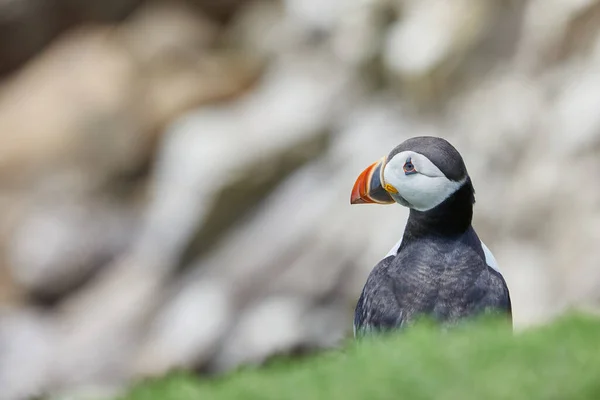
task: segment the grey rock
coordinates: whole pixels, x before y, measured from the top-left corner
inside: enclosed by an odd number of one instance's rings
[[[269,356],[276,352],[281,353],[290,350],[301,341],[305,327],[301,322],[306,311],[306,306],[301,300],[290,297],[274,298],[265,299],[248,309],[238,323],[230,332],[224,346],[224,351],[217,356],[213,363],[212,368],[217,371],[225,371],[236,367],[241,364],[258,363],[262,362]]]
[[[118,207],[109,204],[63,203],[57,204],[39,204],[33,207],[17,228],[9,245],[7,255],[16,283],[35,296],[48,299],[58,298],[86,280],[96,270],[125,250],[135,228],[135,218],[123,211],[117,211]]]
[[[49,378],[53,356],[53,345],[56,339],[56,331],[50,318],[32,310],[20,309],[11,311],[3,310],[0,316],[0,398],[8,400],[16,400],[44,394],[49,386]]]
[[[471,49],[477,42],[491,17],[490,13],[492,3],[488,1],[454,0],[447,2],[435,0],[425,1],[406,1],[403,9],[404,17],[394,24],[389,31],[384,52],[385,61],[388,68],[396,74],[409,79],[417,79],[429,74],[435,69],[452,57],[456,57]]]
[[[106,271],[90,285],[62,302],[55,316],[58,335],[53,347],[53,357],[62,361],[53,365],[50,374],[52,393],[60,393],[73,390],[83,390],[90,387],[119,388],[132,378],[130,374],[130,365],[140,344],[140,339],[150,318],[162,298],[165,276],[157,272],[165,269],[154,266],[155,260],[144,259],[142,256],[129,254],[121,257],[106,267]],[[60,357],[67,353],[70,357]]]
[[[132,367],[134,376],[159,376],[175,368],[193,368],[206,362],[217,352],[223,336],[226,335],[234,317],[234,310],[231,303],[231,295],[230,291],[223,282],[213,279],[196,280],[182,282],[172,288],[173,295],[159,311],[152,323]]]
[[[331,113],[335,110],[334,99],[340,95],[349,76],[322,62],[312,63],[310,59],[292,59],[275,66],[256,91],[227,106],[190,113],[173,124],[165,135],[163,147],[156,164],[153,202],[149,206],[145,229],[139,240],[140,251],[157,252],[163,257],[175,257],[184,250],[200,221],[207,217],[215,199],[222,189],[232,182],[246,184],[254,179],[268,179],[270,174],[278,175],[273,162],[280,154],[306,160],[303,150],[311,157],[315,149],[307,139],[322,136],[326,129]],[[242,202],[238,205],[242,210],[249,204]],[[318,82],[314,80],[314,76],[321,76]]]

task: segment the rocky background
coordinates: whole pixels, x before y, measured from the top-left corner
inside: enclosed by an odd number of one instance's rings
[[[210,374],[228,371],[243,363],[258,363],[277,352],[294,352],[336,346],[351,335],[353,307],[369,271],[400,237],[408,211],[399,206],[349,206],[353,181],[363,168],[412,135],[437,135],[447,138],[462,151],[477,191],[475,229],[494,252],[512,292],[515,326],[521,328],[544,322],[572,307],[594,311],[600,303],[600,22],[599,0],[212,0],[164,1],[0,0],[0,354],[0,398],[10,400],[46,392],[57,396],[110,395],[134,380],[183,367]]]

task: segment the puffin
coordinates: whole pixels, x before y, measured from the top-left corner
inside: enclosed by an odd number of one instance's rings
[[[355,308],[354,323],[354,336],[358,338],[370,333],[403,329],[424,316],[446,327],[454,326],[463,321],[483,314],[496,313],[506,317],[512,330],[512,307],[508,287],[493,254],[478,236],[472,225],[475,191],[461,154],[445,139],[432,136],[417,136],[404,141],[388,154],[365,169],[357,178],[351,193],[351,204],[399,204],[410,209],[401,239],[369,274]]]

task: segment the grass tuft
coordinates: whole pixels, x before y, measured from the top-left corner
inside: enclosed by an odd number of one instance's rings
[[[495,399],[527,400],[542,399],[600,399],[600,320],[578,315],[560,318],[550,325],[515,334],[508,332],[498,320],[486,319],[473,322],[444,333],[425,323],[417,325],[401,334],[390,334],[348,343],[343,349],[301,359],[278,360],[263,367],[245,368],[217,379],[205,379],[186,373],[176,373],[160,379],[141,383],[130,391],[122,400],[186,400],[190,399],[231,400],[292,400],[321,399],[325,400],[430,399],[442,400]]]

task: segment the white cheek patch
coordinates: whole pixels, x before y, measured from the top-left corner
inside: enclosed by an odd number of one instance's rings
[[[409,202],[413,208],[419,211],[426,211],[435,207],[441,203],[460,188],[464,182],[454,182],[442,177],[430,177],[420,174],[416,174],[413,176],[405,176],[413,179],[406,179],[401,181],[397,188],[401,196]]]
[[[395,187],[399,195],[403,198],[415,209],[419,211],[426,211],[435,207],[441,203],[460,188],[465,183],[466,178],[460,181],[453,181],[449,179],[426,157],[418,153],[407,151],[395,155],[386,165],[384,171],[384,178],[385,182]],[[403,169],[405,162],[410,158],[417,172],[418,173],[406,175]]]

